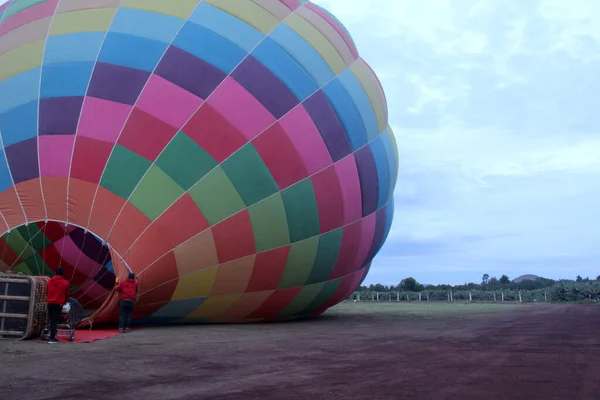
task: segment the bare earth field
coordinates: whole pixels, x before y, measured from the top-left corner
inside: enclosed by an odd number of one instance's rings
[[[0,399],[141,399],[145,400],[166,399],[375,399],[460,399],[471,400],[518,399],[571,400],[600,398],[600,306],[584,305],[405,304],[346,303],[333,308],[320,320],[263,325],[186,326],[142,329],[131,334],[89,344],[65,343],[50,345],[39,341],[17,342],[0,341]]]

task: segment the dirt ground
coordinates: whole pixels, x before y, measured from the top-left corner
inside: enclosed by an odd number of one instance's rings
[[[462,399],[468,400],[523,399],[565,400],[600,399],[600,306],[588,305],[483,306],[479,305],[369,305],[350,303],[334,308],[320,320],[266,325],[193,326],[146,328],[127,335],[89,344],[63,343],[53,346],[38,341],[22,342],[0,341],[0,399],[144,399],[295,399]]]

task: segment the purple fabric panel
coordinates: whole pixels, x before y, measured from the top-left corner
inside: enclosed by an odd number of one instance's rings
[[[387,205],[378,211],[376,215],[376,224],[373,242],[366,260],[369,264],[373,259],[379,250],[382,244],[385,235],[386,219],[386,213]]]
[[[170,46],[155,72],[156,74],[203,99],[206,99],[226,77],[225,73],[219,69],[192,55],[174,46]]]
[[[257,60],[249,55],[234,71],[231,76],[264,105],[267,110],[274,116],[279,119],[298,104],[298,99],[282,81]]]
[[[34,137],[7,147],[5,150],[8,162],[13,178],[15,184],[33,179],[39,177],[38,150],[37,137]]]
[[[114,286],[115,280],[115,275],[110,271],[105,268],[102,268],[101,270],[97,272],[93,279],[101,286],[106,289],[111,291]]]
[[[342,125],[335,111],[325,94],[320,90],[304,101],[304,106],[318,129],[325,143],[334,162],[338,161],[351,153],[352,151],[348,138]]]
[[[362,213],[363,217],[372,214],[377,208],[379,187],[377,170],[375,160],[372,152],[370,146],[365,146],[354,153],[358,171],[361,186],[362,204]]]
[[[98,62],[95,67],[88,92],[88,96],[101,98],[107,100],[133,105],[137,99],[150,76],[149,72],[134,69],[100,62]]]
[[[76,229],[69,234],[72,240],[79,249],[89,258],[103,265],[107,262],[110,255],[109,249],[101,244],[91,233],[85,233],[85,231],[81,229]]]
[[[76,134],[77,127],[82,107],[84,97],[80,96],[74,97],[66,97],[48,98],[40,99],[39,120],[39,135],[63,135]]]

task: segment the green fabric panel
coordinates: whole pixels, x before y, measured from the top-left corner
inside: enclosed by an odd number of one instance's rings
[[[217,167],[194,186],[189,192],[190,195],[210,224],[213,225],[238,212],[244,209],[245,205],[234,186],[221,167]]]
[[[165,173],[155,165],[151,167],[134,192],[131,197],[130,202],[153,222],[159,216],[180,197],[186,192],[182,188]]]
[[[309,276],[316,257],[319,241],[319,237],[314,237],[307,240],[294,243],[290,246],[290,251],[284,272],[279,285],[279,289],[303,286]]]
[[[15,231],[11,231],[5,238],[7,243],[13,250],[17,255],[23,259],[29,258],[36,252],[32,247],[28,245],[27,241],[22,237],[18,230]]]
[[[291,242],[296,242],[311,237],[319,235],[320,231],[320,225],[317,204],[313,186],[310,179],[306,179],[282,191],[282,195],[284,202],[290,233],[290,238]]]
[[[278,186],[264,162],[252,144],[248,143],[234,154],[228,159],[222,163],[222,167],[239,193],[246,206],[250,206],[279,191]]]
[[[315,284],[303,287],[299,294],[292,301],[292,302],[279,313],[275,316],[278,317],[290,316],[299,314],[302,310],[306,309],[309,304],[314,301],[319,294],[322,290],[324,283]]]
[[[43,233],[36,224],[31,224],[25,228],[30,238],[26,238],[30,243],[30,244],[36,251],[40,251],[45,248],[52,244],[52,243]],[[21,235],[24,237],[25,238],[25,235]]]
[[[25,261],[31,271],[37,271],[41,275],[49,276],[53,276],[54,272],[48,267],[41,257],[39,253],[35,253],[34,257],[31,257]]]
[[[335,280],[325,282],[321,290],[315,298],[303,309],[298,314],[305,315],[309,315],[313,313],[323,306],[334,294],[343,280],[343,277]]]
[[[289,242],[289,235],[287,221],[283,201],[279,193],[256,204],[248,209],[251,219],[257,252],[262,252],[287,245]]]
[[[6,19],[13,15],[33,6],[41,3],[48,0],[13,0],[12,2],[6,10],[3,19]]]
[[[327,281],[334,267],[337,260],[342,239],[343,229],[338,229],[322,235],[319,240],[319,244],[316,258],[308,280],[305,284],[307,285],[315,283]]]
[[[186,190],[190,188],[204,176],[219,164],[213,158],[190,138],[182,132],[179,132],[174,138],[157,160],[156,164],[180,186]]]
[[[22,273],[28,275],[34,275],[34,272],[30,270],[26,263],[24,262],[21,263],[12,268],[12,271],[16,273]]]
[[[124,199],[128,199],[132,192],[152,163],[150,161],[122,146],[117,144],[108,162],[105,170],[102,176],[100,184],[107,189]]]

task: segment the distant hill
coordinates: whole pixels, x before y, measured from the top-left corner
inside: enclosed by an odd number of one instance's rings
[[[519,283],[526,280],[536,281],[535,280],[540,278],[539,276],[531,274],[525,274],[514,279],[513,282],[518,283]]]

